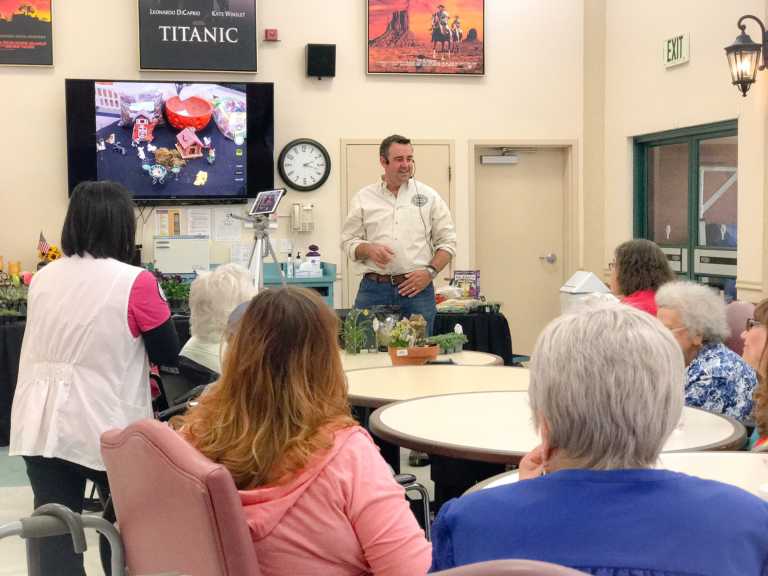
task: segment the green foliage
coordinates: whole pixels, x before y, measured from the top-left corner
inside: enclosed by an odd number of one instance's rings
[[[367,309],[352,309],[347,315],[343,324],[343,336],[346,353],[357,354],[365,347],[369,334],[372,334],[372,317]]]
[[[0,286],[0,316],[15,316],[26,314],[27,287],[22,284],[16,283],[5,286]]]
[[[167,300],[172,301],[189,301],[190,284],[185,282],[178,276],[163,276],[160,281],[160,285]]]
[[[451,353],[465,344],[468,340],[467,336],[463,334],[458,334],[453,332],[432,336],[426,339],[428,343],[439,345],[442,353]]]

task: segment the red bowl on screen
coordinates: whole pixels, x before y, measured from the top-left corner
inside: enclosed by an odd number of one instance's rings
[[[173,127],[182,130],[188,127],[193,127],[197,132],[202,130],[209,124],[213,111],[213,107],[211,103],[201,97],[193,96],[182,100],[177,96],[173,96],[166,101],[166,115],[169,122]]]

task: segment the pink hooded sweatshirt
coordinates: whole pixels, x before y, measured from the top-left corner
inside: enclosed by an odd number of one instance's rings
[[[368,574],[387,576],[414,576],[426,574],[431,562],[431,545],[427,542],[404,497],[404,490],[396,483],[390,470],[367,432],[359,426],[353,426],[336,432],[333,447],[326,453],[315,459],[291,481],[285,484],[239,491],[260,567],[265,576],[292,575],[354,576]]]

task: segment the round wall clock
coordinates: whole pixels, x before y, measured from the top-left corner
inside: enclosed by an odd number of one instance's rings
[[[326,149],[318,142],[311,139],[304,138],[291,141],[281,151],[278,158],[278,169],[281,177],[287,185],[300,192],[312,191],[320,187],[327,179],[331,170],[331,164],[330,157]]]

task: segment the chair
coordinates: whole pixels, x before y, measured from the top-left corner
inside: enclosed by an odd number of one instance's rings
[[[425,537],[429,542],[431,539],[431,522],[430,503],[428,491],[423,484],[417,482],[417,477],[412,474],[406,473],[404,474],[395,474],[394,478],[404,489],[406,493],[413,491],[419,493],[422,504],[422,512],[423,526],[425,533]]]
[[[743,354],[743,342],[741,338],[741,334],[745,328],[745,324],[747,319],[753,316],[755,305],[749,302],[733,301],[726,306],[726,318],[729,328],[730,334],[725,341],[725,345],[739,355]]]
[[[107,471],[119,526],[125,549],[126,563],[131,574],[146,574],[175,571],[196,576],[257,576],[261,574],[239,496],[229,470],[204,457],[166,425],[155,420],[141,420],[122,430],[106,431],[101,438],[101,452]]]
[[[434,573],[441,576],[583,576],[584,573],[573,569],[551,563],[527,560],[494,560],[466,565]]]

